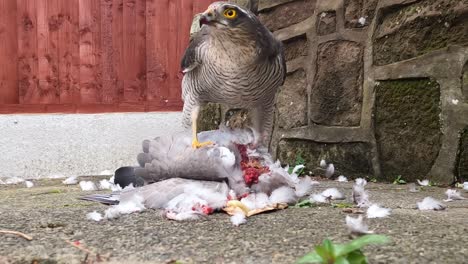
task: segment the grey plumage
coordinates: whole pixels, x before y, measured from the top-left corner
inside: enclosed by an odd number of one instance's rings
[[[251,109],[253,126],[264,137],[270,135],[273,123],[275,95],[279,87],[283,84],[286,73],[286,68],[282,44],[276,40],[270,31],[264,27],[255,15],[246,9],[232,3],[216,2],[211,5],[202,20],[209,20],[193,38],[185,52],[181,65],[185,74],[182,83],[182,99],[184,100],[183,121],[186,127],[190,126],[194,109],[208,102],[212,102],[224,104],[230,107]],[[226,10],[235,10],[235,18],[228,18],[223,15]]]

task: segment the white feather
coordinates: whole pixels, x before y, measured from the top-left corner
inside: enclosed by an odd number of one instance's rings
[[[287,204],[295,203],[297,199],[296,195],[293,189],[287,186],[283,186],[273,191],[269,199],[271,204],[284,203],[289,203]]]
[[[375,204],[374,204],[370,206],[367,211],[367,218],[381,218],[389,216],[390,214],[391,209],[387,208],[380,207],[379,205]]]
[[[369,196],[366,190],[365,189],[364,185],[361,185],[356,183],[353,187],[353,191],[352,194],[353,198],[353,202],[359,207],[361,208],[363,207],[367,207],[370,205]],[[361,184],[364,182],[360,182]]]
[[[334,188],[329,188],[322,192],[321,195],[329,199],[334,200],[340,200],[345,199],[345,197],[338,189]]]
[[[249,194],[249,195],[241,199],[240,202],[244,204],[249,210],[253,210],[257,209],[256,205],[256,201],[255,194]]]
[[[95,211],[92,212],[87,214],[87,218],[88,220],[92,220],[98,222],[102,220],[103,218],[103,216],[99,213]]]
[[[460,192],[456,190],[450,189],[449,189],[444,193],[447,195],[447,199],[443,200],[446,202],[449,202],[455,200],[465,200],[466,198],[462,196]]]
[[[325,176],[328,178],[331,178],[329,177],[333,176],[334,172],[335,172],[335,168],[333,164],[329,164],[326,170]]]
[[[368,225],[365,223],[362,215],[360,215],[356,218],[350,217],[352,216],[347,215],[346,218],[346,224],[351,233],[356,234],[369,234],[374,233],[373,231],[369,231]]]
[[[109,170],[106,170],[102,171],[98,174],[100,175],[109,176],[107,175],[111,175],[115,174],[111,171]]]
[[[34,185],[34,183],[30,181],[25,181],[25,184],[27,188],[32,188]]]
[[[468,182],[464,182],[463,185],[463,189],[468,191]]]
[[[1,184],[5,184],[7,185],[12,184],[16,184],[24,182],[24,179],[22,179],[18,177],[10,177],[5,179],[1,181],[0,180]]]
[[[306,167],[303,165],[297,165],[293,168],[292,172],[293,174],[297,174],[298,171]]]
[[[245,214],[241,212],[237,212],[232,216],[231,216],[230,220],[234,226],[238,226],[247,222]]]
[[[63,184],[68,185],[74,185],[78,183],[77,177],[73,176],[69,177],[63,181],[62,182]]]
[[[421,210],[443,210],[447,207],[444,204],[437,200],[431,197],[425,197],[422,202],[418,202],[417,205],[418,209]]]
[[[358,185],[363,186],[367,185],[367,181],[365,179],[361,178],[357,178],[356,180],[355,178],[355,184]]]
[[[135,212],[141,211],[145,209],[144,203],[144,199],[141,195],[137,194],[133,194],[128,200],[122,201],[117,205],[114,205],[109,208],[105,211],[105,218],[108,219],[118,218],[120,216],[125,214],[129,214]]]
[[[108,180],[106,179],[104,179],[100,181],[99,184],[99,188],[103,190],[111,189],[111,188],[113,184]]]
[[[169,219],[177,221],[187,221],[196,220],[200,219],[201,215],[199,212],[193,211],[187,211],[178,213],[171,211],[167,211],[165,215],[166,218]]]
[[[345,176],[341,175],[337,178],[338,183],[339,182],[348,182],[348,180]]]
[[[327,165],[326,161],[322,159],[320,162],[320,164],[319,164],[321,168],[325,169],[327,166]]]
[[[325,203],[329,202],[329,199],[328,201],[326,196],[325,198],[322,194],[313,194],[310,198],[311,201],[317,203]]]
[[[220,157],[224,166],[224,167],[228,168],[232,167],[235,163],[236,162],[236,158],[235,156],[228,148],[224,147],[219,147],[220,153]]]
[[[317,181],[313,181],[309,176],[305,176],[307,177],[300,178],[298,183],[295,184],[296,195],[299,197],[302,197],[308,195],[312,192],[313,186],[314,185],[319,183]]]
[[[362,26],[364,26],[366,22],[366,18],[365,17],[361,17],[358,19],[358,23]]]
[[[83,191],[92,191],[96,190],[96,186],[93,182],[89,181],[80,181],[79,183],[80,187],[82,190]]]
[[[429,180],[425,179],[421,181],[418,179],[417,180],[418,184],[421,186],[429,186],[429,182],[430,184]]]

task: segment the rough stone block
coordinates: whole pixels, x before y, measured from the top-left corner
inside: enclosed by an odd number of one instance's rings
[[[427,0],[408,5],[398,8],[387,9],[380,21],[382,21],[378,26],[374,35],[374,64],[379,65],[384,65],[408,59],[422,55],[432,51],[444,48],[451,45],[464,45],[468,44],[468,25],[467,21],[468,13],[468,1],[441,0]]]
[[[342,174],[351,177],[362,177],[369,176],[373,174],[370,152],[370,144],[360,142],[342,143],[321,143],[303,140],[282,140],[278,145],[278,159],[284,164],[294,165],[297,157],[299,156],[305,160],[307,170],[313,170],[319,166],[321,160],[324,159],[329,163],[333,163],[335,167],[336,175]]]
[[[431,169],[438,155],[441,145],[441,134],[439,116],[441,112],[440,105],[440,88],[437,82],[425,79],[410,79],[392,80],[380,82],[376,88],[375,117],[375,132],[378,148],[383,178],[391,182],[396,176],[400,175],[406,180],[413,180],[425,178]]]
[[[222,119],[221,112],[221,108],[220,104],[208,103],[201,109],[198,120],[197,128],[199,132],[204,131],[208,131],[218,129]]]
[[[298,70],[287,77],[285,83],[282,87],[277,99],[278,119],[278,127],[288,129],[307,125],[307,92],[306,73],[302,70]]]
[[[317,73],[316,71],[315,82],[310,97],[311,121],[317,124],[335,126],[358,126],[360,122],[362,99],[363,67],[363,47],[359,43],[348,41],[329,41],[320,45],[318,50]]]
[[[308,54],[308,43],[306,35],[301,35],[294,38],[287,40],[283,42],[285,50],[285,57],[287,61],[289,61],[298,58],[302,56],[307,56]]]
[[[274,31],[303,21],[312,16],[315,6],[316,0],[295,0],[297,1],[288,2],[273,8],[262,11],[259,15],[260,20],[269,30]]]
[[[331,34],[336,32],[336,11],[329,11],[327,12],[323,12],[319,14],[317,25],[317,32],[319,36]]]
[[[345,0],[344,4],[345,10],[345,27],[350,28],[359,28],[368,26],[374,17],[377,4],[379,0]]]
[[[468,127],[467,127],[461,132],[460,142],[457,160],[456,169],[456,174],[457,180],[461,182],[465,182],[468,181]]]
[[[466,101],[468,102],[468,61],[464,66],[463,70],[462,83],[462,92]]]

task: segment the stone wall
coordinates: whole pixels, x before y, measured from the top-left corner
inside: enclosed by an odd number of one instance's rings
[[[350,177],[367,176],[389,181],[400,175],[408,181],[427,178],[441,184],[451,184],[455,179],[468,181],[468,0],[437,0],[253,0],[260,19],[285,44],[288,70],[288,77],[277,97],[275,127],[270,146],[272,153],[284,163],[294,163],[298,155],[305,159],[308,169],[314,171],[321,159],[335,163],[336,175],[343,174]],[[212,104],[209,124],[225,122],[238,125],[248,121],[245,111],[226,117],[227,109]]]

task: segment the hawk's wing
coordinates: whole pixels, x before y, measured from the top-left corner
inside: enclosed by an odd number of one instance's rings
[[[184,73],[188,72],[192,70],[202,63],[198,55],[200,45],[207,39],[208,35],[208,28],[204,25],[200,30],[200,31],[196,33],[190,41],[189,45],[185,51],[184,55],[181,61],[181,68],[183,72]]]

